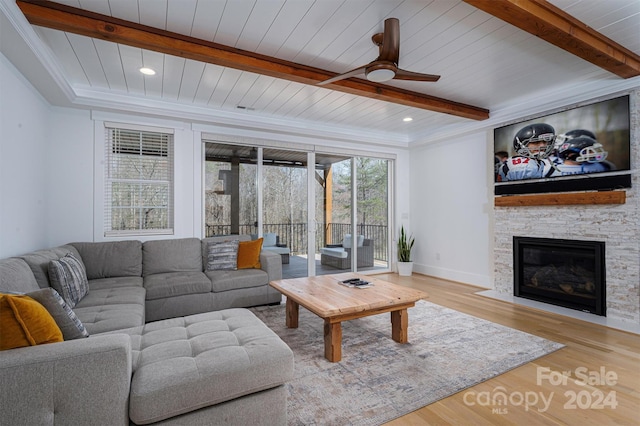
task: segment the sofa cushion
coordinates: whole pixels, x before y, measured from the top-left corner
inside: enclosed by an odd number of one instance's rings
[[[233,241],[223,242],[213,242],[208,244],[207,249],[207,257],[206,270],[208,271],[221,270],[237,270],[237,260],[239,241],[234,239]]]
[[[201,241],[197,238],[185,238],[181,239],[170,239],[151,241],[147,241],[143,243],[143,276],[161,273],[172,272],[203,271],[201,248]]]
[[[111,278],[106,278],[89,280],[90,293],[96,290],[107,289],[119,288],[124,287],[143,287],[143,277],[109,277]]]
[[[78,260],[82,260],[81,256],[75,248],[71,245],[64,245],[55,248],[40,250],[16,257],[23,259],[29,266],[40,288],[46,288],[51,286],[49,279],[48,267],[51,260],[56,260],[70,253],[74,255]]]
[[[89,287],[85,268],[81,261],[70,253],[57,260],[49,261],[49,277],[51,282],[51,286],[60,294],[72,309],[89,291]]]
[[[239,242],[237,260],[237,269],[248,269],[261,268],[260,259],[260,254],[264,240],[260,238],[253,241]]]
[[[139,327],[145,323],[145,308],[144,304],[137,304],[131,303],[129,304],[117,304],[98,306],[92,306],[80,308],[76,307],[74,311],[89,333],[93,335],[106,332],[117,331],[134,327]]]
[[[137,287],[121,287],[106,289],[93,290],[74,308],[74,312],[83,323],[90,334],[94,334],[104,332],[139,326],[145,324],[145,288]]]
[[[347,258],[348,256],[348,252],[344,249],[340,247],[325,247],[321,249],[321,254],[338,258]]]
[[[17,258],[0,259],[0,291],[26,293],[40,289],[40,288],[28,264],[23,259]]]
[[[84,263],[88,280],[113,277],[142,276],[142,242],[134,240],[128,240],[126,241],[100,242],[79,242],[70,244],[77,249]]]
[[[279,254],[280,255],[286,254],[290,254],[291,252],[291,250],[287,247],[263,247],[263,250]]]
[[[144,304],[146,289],[138,287],[119,287],[117,288],[108,288],[91,291],[85,298],[76,305],[76,308],[95,306],[112,305],[136,303],[137,304]]]
[[[245,309],[230,309],[155,322],[127,332],[131,335],[133,358],[133,370],[129,407],[130,419],[137,424],[148,424],[284,384],[293,378],[293,353],[281,339],[252,313]]]
[[[345,234],[345,236],[341,245],[345,248],[351,248],[352,246],[352,235],[350,234]],[[357,247],[362,247],[364,242],[364,235],[358,235],[356,241]]]
[[[212,290],[214,293],[236,289],[263,286],[267,285],[269,281],[268,274],[264,271],[260,269],[241,269],[243,270],[231,271],[209,271],[205,272],[206,276],[211,280],[212,286]]]
[[[88,337],[89,335],[85,327],[70,307],[66,303],[62,297],[51,287],[46,289],[40,289],[27,294],[27,295],[35,300],[45,307],[49,313],[53,318],[60,329],[65,341]]]
[[[203,272],[174,272],[170,273],[155,274],[144,277],[144,286],[146,290],[146,299],[149,300],[165,298],[188,294],[207,293],[211,292],[212,286],[210,281]]]
[[[63,342],[63,335],[55,321],[45,307],[27,295],[18,295],[0,294],[0,336],[0,350],[4,350],[49,343]]]

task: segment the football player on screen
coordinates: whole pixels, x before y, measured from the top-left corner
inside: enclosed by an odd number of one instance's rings
[[[597,137],[592,131],[584,129],[575,129],[566,132],[563,134],[559,134],[556,136],[555,147],[556,151],[563,143],[568,141],[571,139],[581,136],[587,136],[597,141]]]
[[[590,173],[609,171],[614,169],[612,163],[605,161],[608,154],[598,142],[593,138],[586,135],[574,137],[566,140],[557,147],[557,155],[562,163],[555,166],[555,170],[552,176],[561,176]]]
[[[552,175],[555,170],[548,158],[554,147],[554,142],[556,137],[555,130],[551,125],[544,123],[535,123],[526,126],[519,130],[516,134],[513,141],[513,147],[517,155],[509,158],[499,167],[498,181],[510,181],[527,179],[548,177]]]

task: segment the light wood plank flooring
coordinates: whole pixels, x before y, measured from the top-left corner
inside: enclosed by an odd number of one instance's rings
[[[410,277],[401,277],[396,274],[378,274],[379,278],[424,291],[429,294],[427,301],[564,344],[565,348],[425,407],[388,423],[389,426],[412,425],[640,425],[640,336],[566,317],[473,294],[486,289],[417,274]],[[493,404],[482,397],[493,396],[500,391],[499,386],[510,400],[505,405]],[[521,398],[529,398],[532,403],[528,408]],[[539,399],[534,406],[534,395]],[[567,377],[563,385],[563,372]],[[549,402],[547,407],[542,398]]]

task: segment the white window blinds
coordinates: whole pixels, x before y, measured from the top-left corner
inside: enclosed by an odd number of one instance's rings
[[[122,235],[165,234],[173,233],[173,165],[174,161],[173,150],[173,135],[157,132],[106,127],[105,180],[105,236]]]

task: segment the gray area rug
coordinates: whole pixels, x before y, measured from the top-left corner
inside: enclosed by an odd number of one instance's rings
[[[290,425],[377,425],[389,421],[559,349],[564,345],[420,300],[414,308],[409,309],[409,344],[398,344],[391,339],[390,314],[376,315],[342,323],[342,361],[330,364],[324,357],[323,320],[300,306],[299,329],[287,329],[285,323],[285,306],[259,307],[251,310],[290,346],[295,356],[295,379],[287,384],[288,394],[288,417]]]

